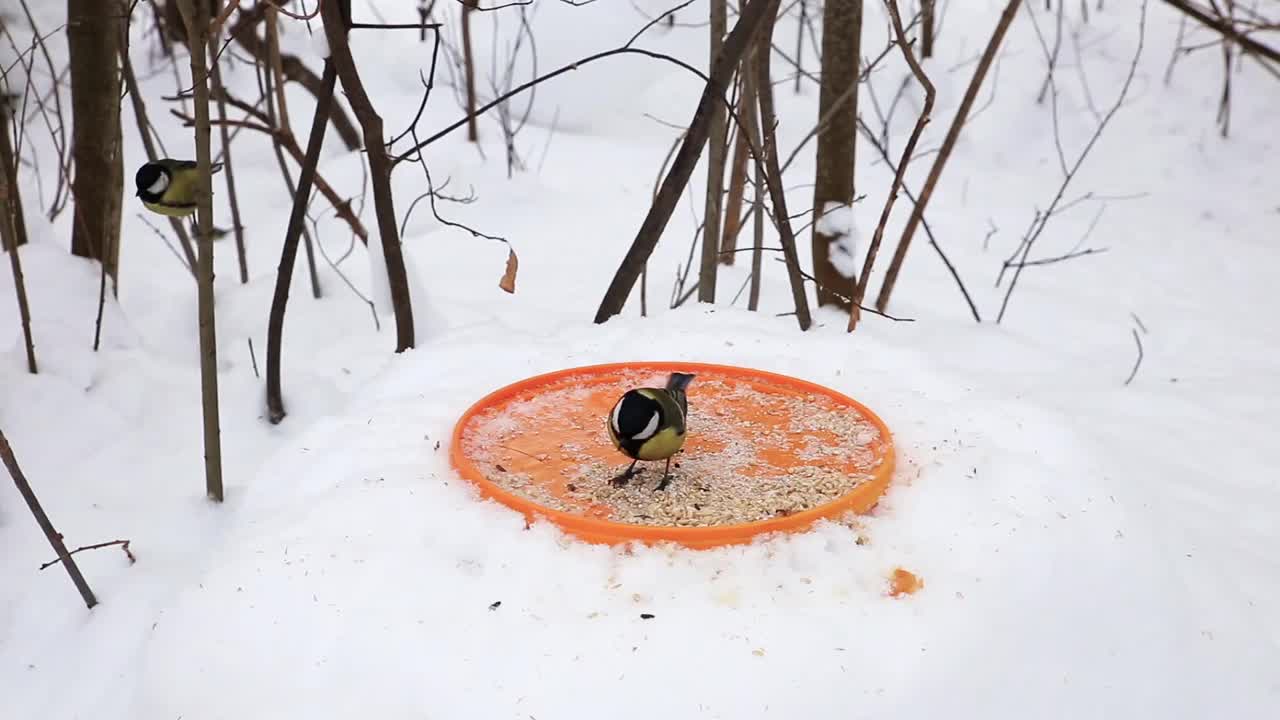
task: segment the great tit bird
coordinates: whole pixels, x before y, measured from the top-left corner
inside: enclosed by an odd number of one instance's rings
[[[667,460],[663,478],[656,490],[664,490],[669,484],[671,459],[683,446],[686,435],[686,421],[688,410],[686,389],[695,376],[683,373],[671,373],[664,388],[638,388],[627,391],[613,407],[608,422],[610,438],[617,449],[633,460],[627,470],[609,481],[616,486],[624,485],[636,474],[635,467],[638,461]]]
[[[165,158],[142,165],[135,175],[136,195],[150,211],[172,217],[184,217],[193,214],[197,208],[196,195],[198,188],[198,166],[196,162]],[[223,166],[220,162],[211,166],[211,173],[218,173]]]

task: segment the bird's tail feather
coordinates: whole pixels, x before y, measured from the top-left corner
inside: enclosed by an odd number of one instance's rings
[[[684,392],[695,377],[695,374],[672,372],[667,380],[666,389]]]

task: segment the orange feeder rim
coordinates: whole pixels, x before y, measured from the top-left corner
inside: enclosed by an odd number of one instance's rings
[[[476,486],[482,497],[494,500],[523,514],[529,524],[544,517],[569,534],[587,542],[616,545],[635,543],[650,544],[668,542],[699,549],[748,543],[758,536],[781,532],[803,532],[820,520],[838,518],[850,512],[863,515],[874,508],[888,488],[895,468],[895,454],[891,432],[885,423],[865,405],[827,387],[792,377],[749,368],[704,363],[656,361],[600,364],[569,368],[530,377],[491,392],[473,404],[455,423],[449,454],[451,464],[459,475]],[[691,527],[630,524],[585,516],[548,507],[501,487],[490,479],[463,450],[462,439],[467,426],[476,415],[520,394],[569,376],[622,371],[682,371],[697,372],[701,370],[740,379],[760,381],[825,396],[855,411],[879,430],[883,449],[879,464],[871,472],[872,478],[831,502],[785,516],[745,523]]]

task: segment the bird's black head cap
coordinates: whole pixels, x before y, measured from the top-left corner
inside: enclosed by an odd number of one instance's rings
[[[147,163],[140,167],[136,173],[135,180],[137,191],[136,195],[140,197],[149,197],[152,195],[146,190],[150,187],[166,173],[162,166],[156,163]]]
[[[621,400],[617,415],[616,431],[624,438],[633,437],[642,433],[650,423],[655,414],[658,414],[661,422],[661,407],[658,402],[636,391],[632,390],[626,393]]]

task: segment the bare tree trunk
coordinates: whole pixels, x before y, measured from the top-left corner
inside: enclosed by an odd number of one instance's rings
[[[841,235],[824,233],[822,219],[829,210],[851,207],[855,194],[856,125],[863,4],[863,0],[827,0],[824,8],[819,118],[826,118],[826,124],[818,135],[813,212],[814,220],[811,239],[818,304],[850,309],[849,299],[837,289],[845,287],[849,280],[832,261],[833,244],[841,242]],[[850,237],[846,248],[853,253],[853,243]]]
[[[739,127],[735,138],[727,202],[724,214],[724,224],[720,246],[720,263],[733,266],[735,260],[736,239],[741,229],[741,216],[747,178],[747,167],[749,143],[745,131]],[[744,89],[739,98],[738,110],[740,117],[748,106]]]
[[[390,183],[391,163],[386,152],[382,120],[374,108],[362,84],[347,41],[347,34],[350,23],[350,0],[321,0],[321,13],[333,64],[354,112],[362,128],[368,156],[377,219],[397,328],[397,353],[415,346],[413,317],[406,270],[399,237]]]
[[[968,116],[979,89],[993,61],[1004,36],[1023,0],[1009,0],[981,58],[923,187],[897,247],[876,301],[877,310],[884,312],[891,295],[913,235],[921,220],[929,200]]]
[[[724,265],[732,265],[737,257],[737,237],[742,231],[742,203],[746,196],[746,163],[750,158],[751,145],[748,131],[746,131],[746,118],[741,116],[751,105],[746,93],[750,68],[750,52],[736,71],[739,78],[739,91],[737,91],[737,115],[741,124],[738,128],[730,124],[730,128],[733,133],[733,158],[730,162],[730,174],[728,174],[728,199],[724,208],[724,226],[721,230],[721,249],[718,260]]]
[[[192,82],[194,86],[196,162],[198,166],[197,215],[197,275],[206,487],[207,496],[220,503],[224,495],[223,487],[218,388],[216,333],[214,306],[213,225],[211,159],[211,141],[209,76],[206,67],[206,53],[209,25],[209,0],[179,0],[187,24]]]
[[[745,0],[735,26],[725,39],[723,49],[711,66],[711,72],[685,136],[657,195],[601,302],[594,319],[597,324],[603,323],[621,312],[629,295],[668,222],[689,180],[708,137],[713,105],[723,103],[724,95],[734,71],[756,32],[770,12],[776,13],[779,0]]]
[[[13,240],[15,246],[26,245],[27,235],[17,176],[18,160],[11,145],[9,124],[11,110],[9,97],[0,96],[0,159],[1,171],[5,172],[9,191],[9,201],[14,233]],[[0,93],[8,90],[0,84]]]
[[[294,198],[283,247],[269,319],[267,361],[267,394],[268,416],[271,423],[278,424],[286,415],[282,398],[281,375],[282,334],[285,313],[300,237],[304,227],[304,216],[312,188],[316,166],[323,142],[337,76],[336,70],[330,60],[326,59],[323,74],[324,91],[318,97],[304,161]]]
[[[924,58],[932,57],[935,39],[936,7],[936,0],[922,0],[921,5],[921,12],[923,16],[922,25],[922,40],[921,53]],[[1087,21],[1087,8],[1086,10],[1086,23]]]
[[[719,251],[721,242],[721,221],[727,130],[727,113],[723,104],[717,102],[711,109],[709,136],[707,182],[704,219],[704,227],[698,289],[699,302],[714,303],[715,299]],[[710,63],[714,63],[722,50],[724,37],[727,27],[727,11],[726,0],[710,0]]]
[[[471,36],[471,14],[475,8],[476,0],[462,0],[463,9],[461,18],[462,28],[462,38],[464,58],[465,88],[468,119],[467,127],[468,131],[468,139],[473,142],[478,140],[477,121],[475,115],[476,103],[475,80],[475,64]]]
[[[758,310],[761,287],[763,256],[764,214],[765,183],[763,158],[754,158],[754,191],[752,214],[753,234],[748,309],[753,312]],[[757,149],[763,147],[758,114],[758,98],[756,88],[756,75],[760,52],[767,52],[771,49],[757,42],[757,47],[749,53],[743,64],[741,71],[744,79],[740,106],[744,127],[739,130],[750,138],[750,144]]]
[[[795,50],[796,74],[794,81],[794,92],[799,95],[805,74],[803,70],[803,42],[804,34],[808,21],[806,0],[799,0],[799,21],[797,25],[797,34]]]
[[[20,258],[19,246],[24,239],[25,229],[19,230],[18,219],[22,216],[18,188],[13,173],[13,154],[9,146],[7,123],[9,109],[7,98],[0,98],[0,161],[5,166],[0,169],[0,240],[10,259],[21,323],[23,329],[29,372],[34,375],[38,372],[31,326],[30,310]]]
[[[776,123],[771,76],[772,37],[776,19],[776,11],[767,16],[760,33],[759,50],[756,66],[756,87],[762,132],[765,173],[772,181],[767,183],[773,205],[774,219],[788,272],[798,324],[802,331],[807,331],[812,322],[797,251],[797,246],[786,204],[783,178],[778,158],[776,135]]]
[[[227,116],[225,94],[218,57],[221,33],[212,34],[209,40],[209,52],[214,61],[210,68],[210,76],[213,90],[217,98],[217,106],[223,167],[232,219],[240,280],[243,285],[248,283],[248,272],[243,230],[235,184],[232,158],[230,132],[226,123]],[[220,13],[222,4],[222,0],[213,0],[213,12]]]
[[[92,609],[98,602],[63,541],[61,534],[56,531],[19,466],[13,451],[4,433],[0,430],[0,460],[5,466],[57,556],[61,561],[88,608]]]
[[[118,4],[101,0],[68,0],[68,35],[73,118],[73,155],[75,171],[72,188],[75,206],[71,248],[74,255],[99,260],[116,285],[123,190],[123,172],[119,102],[121,95],[121,81],[118,65],[123,35],[119,28],[123,20]]]

